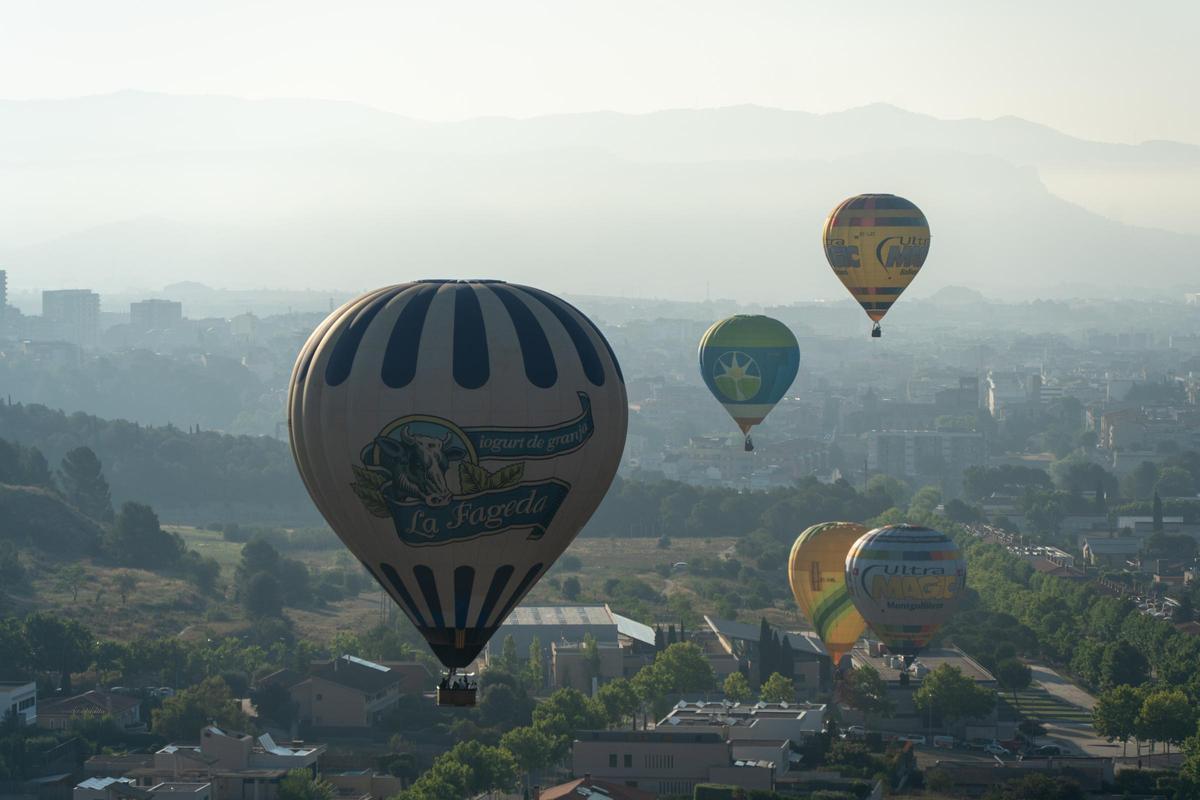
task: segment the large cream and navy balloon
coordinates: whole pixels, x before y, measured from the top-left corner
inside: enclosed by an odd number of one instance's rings
[[[423,281],[384,288],[361,296],[334,312],[315,330],[301,352],[293,372],[289,401],[289,422],[293,454],[311,497],[330,525],[414,623],[443,664],[453,669],[469,665],[508,614],[560,555],[594,512],[614,477],[624,445],[628,417],[625,386],[615,357],[597,327],[575,308],[542,290],[494,281]]]
[[[851,546],[845,561],[845,585],[853,603],[872,630],[891,652],[910,657],[916,655],[959,607],[965,590],[966,563],[957,545],[945,534],[929,528],[910,525],[889,525],[867,532]]]

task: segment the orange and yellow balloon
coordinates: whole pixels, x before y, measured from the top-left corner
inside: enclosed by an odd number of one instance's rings
[[[851,197],[836,206],[825,221],[823,232],[824,251],[833,271],[875,324],[872,331],[874,338],[881,335],[879,322],[919,272],[927,257],[930,243],[930,230],[925,216],[915,204],[901,197],[888,194],[864,194]]]
[[[868,531],[864,526],[848,522],[829,522],[808,527],[796,540],[790,554],[788,568],[789,582],[797,603],[825,645],[836,668],[844,655],[850,651],[865,629],[866,623],[848,594],[845,578],[845,560],[853,544]]]

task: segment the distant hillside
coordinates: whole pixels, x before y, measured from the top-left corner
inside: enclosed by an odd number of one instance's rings
[[[10,541],[22,548],[31,547],[55,558],[68,558],[95,554],[99,549],[103,532],[97,524],[73,508],[56,495],[44,489],[0,484],[0,540]]]
[[[718,295],[758,301],[841,296],[841,287],[825,268],[818,242],[822,218],[843,196],[866,191],[893,191],[917,201],[932,221],[934,245],[916,292],[952,285],[1043,293],[1066,284],[1163,287],[1188,284],[1200,236],[1193,195],[1200,178],[1200,146],[1165,142],[1130,145],[1085,141],[1021,119],[944,120],[880,104],[826,115],[746,106],[633,115],[604,113],[426,123],[347,103],[174,96],[129,92],[99,97],[0,104],[0,256],[15,287],[68,283],[103,288],[150,286],[199,277],[218,285],[360,288],[424,276],[499,277],[576,293],[704,297],[706,284]]]
[[[269,522],[300,525],[318,524],[320,520],[303,487],[286,443],[267,437],[231,436],[212,432],[189,433],[172,426],[160,427],[143,426],[121,420],[111,421],[80,413],[70,415],[38,405],[0,404],[0,438],[38,447],[54,467],[70,449],[81,446],[91,447],[101,460],[116,505],[132,500],[152,505],[164,522]]]

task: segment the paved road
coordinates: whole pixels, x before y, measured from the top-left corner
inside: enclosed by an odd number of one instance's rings
[[[1034,683],[1039,685],[1051,694],[1072,705],[1089,710],[1093,709],[1097,700],[1085,690],[1077,686],[1048,667],[1034,663],[1029,663]]]

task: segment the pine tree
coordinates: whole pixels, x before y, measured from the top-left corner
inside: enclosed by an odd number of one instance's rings
[[[101,463],[94,452],[88,447],[79,447],[68,452],[62,461],[60,475],[64,492],[69,502],[86,515],[96,520],[111,521],[114,517],[109,486],[103,474]]]
[[[1107,509],[1106,494],[1103,479],[1097,481],[1095,496],[1095,509],[1097,514],[1107,514]]]
[[[772,665],[774,660],[772,649],[772,631],[764,616],[761,620],[756,670],[760,685],[766,681],[773,672]]]
[[[1161,498],[1157,490],[1155,490],[1153,497],[1152,516],[1153,514],[1153,531],[1160,532],[1164,530],[1163,519],[1163,506]]]
[[[667,641],[669,645],[677,643],[677,635],[675,625],[671,624],[668,629]]]
[[[685,631],[684,621],[681,618],[679,628],[679,642],[687,642]]]
[[[656,626],[654,631],[655,635],[655,644],[654,644],[656,651],[664,649],[665,645],[665,638],[661,626]]]
[[[795,665],[794,652],[787,636],[785,635],[782,640],[781,647],[780,668],[779,672],[787,678],[791,680],[795,680]]]

